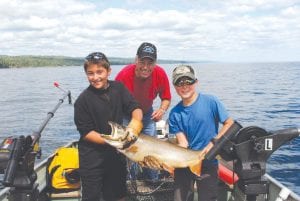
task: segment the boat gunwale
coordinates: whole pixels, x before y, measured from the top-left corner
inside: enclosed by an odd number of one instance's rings
[[[284,185],[274,178],[270,176],[270,175],[266,173],[264,176],[265,177],[266,177],[269,182],[273,184],[280,189],[280,191],[283,189],[287,189],[291,192],[289,192],[289,197],[291,197],[292,198],[300,201],[300,196],[299,196],[293,191],[289,188]]]

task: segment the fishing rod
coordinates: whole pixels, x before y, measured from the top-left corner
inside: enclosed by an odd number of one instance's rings
[[[64,92],[64,93],[68,93],[69,91],[70,90],[66,90],[60,86],[60,85],[56,80],[53,84],[54,86]],[[75,99],[74,96],[73,96],[70,94],[72,93],[68,94],[69,102],[70,105],[72,103],[70,102],[72,97],[72,99]]]
[[[4,139],[0,146],[0,173],[4,174],[2,184],[6,187],[10,187],[8,198],[9,201],[34,201],[38,200],[39,193],[38,186],[35,182],[37,179],[37,175],[34,170],[35,158],[40,157],[41,153],[40,148],[38,144],[42,132],[59,107],[60,107],[66,98],[68,98],[68,103],[71,104],[72,100],[71,91],[64,91],[63,95],[53,109],[47,113],[47,116],[39,127],[38,130],[33,132],[32,135],[24,136],[25,135],[17,136],[11,136]]]
[[[33,142],[32,144],[34,147],[34,144],[38,141],[41,136],[41,134],[44,129],[50,120],[54,115],[54,114],[64,101],[67,97],[68,99],[68,104],[72,104],[72,96],[70,91],[67,91],[59,87],[59,84],[56,82],[54,82],[54,86],[64,91],[63,97],[59,99],[59,100],[56,106],[49,112],[48,113],[46,118],[40,126],[37,131],[33,133],[32,138],[33,138]]]

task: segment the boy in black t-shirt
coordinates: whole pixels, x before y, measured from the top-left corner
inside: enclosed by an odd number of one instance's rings
[[[74,121],[80,134],[79,147],[79,165],[82,187],[82,201],[93,201],[100,200],[101,194],[105,200],[125,200],[126,190],[126,161],[123,155],[119,154],[116,149],[108,145],[100,134],[111,134],[111,129],[107,121],[111,121],[122,124],[123,116],[128,115],[132,117],[128,127],[136,137],[140,132],[142,128],[142,112],[138,104],[123,85],[118,82],[108,80],[111,70],[109,62],[106,56],[100,52],[96,52],[88,55],[84,64],[84,69],[90,84],[80,95],[76,101],[74,107]]]

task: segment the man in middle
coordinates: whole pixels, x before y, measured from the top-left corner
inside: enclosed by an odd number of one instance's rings
[[[169,81],[166,73],[163,68],[156,64],[157,58],[157,51],[156,47],[152,44],[147,42],[143,42],[139,47],[136,54],[135,63],[126,66],[116,75],[116,80],[122,82],[129,90],[140,105],[142,109],[143,113],[143,124],[144,126],[142,132],[144,134],[156,137],[156,122],[162,119],[163,116],[168,108],[170,104],[171,97]],[[143,173],[144,179],[155,181],[158,179],[158,171],[147,168],[143,168]],[[155,99],[158,94],[161,100],[160,105],[157,109],[153,108],[153,104]],[[125,118],[123,123],[127,124],[130,118]],[[136,176],[131,174],[134,178]],[[137,170],[133,170],[134,172]]]

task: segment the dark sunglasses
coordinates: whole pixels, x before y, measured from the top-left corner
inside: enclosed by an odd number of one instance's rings
[[[193,85],[196,81],[197,80],[187,79],[181,79],[183,80],[179,80],[179,81],[175,83],[175,86],[180,87],[188,85]]]
[[[93,53],[92,53],[85,57],[86,60],[89,61],[97,61],[104,60],[108,62],[108,60],[104,54],[100,52],[95,52]]]

